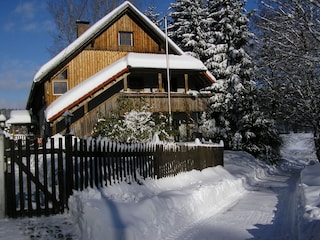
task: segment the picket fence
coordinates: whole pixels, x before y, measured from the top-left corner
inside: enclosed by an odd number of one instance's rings
[[[89,140],[73,138],[71,135],[60,138],[41,139],[43,141],[26,139],[16,141],[11,140],[7,143],[5,150],[6,172],[5,170],[6,214],[10,217],[46,215],[64,212],[68,207],[68,199],[74,191],[81,191],[87,188],[100,188],[123,182],[130,184],[134,182],[142,184],[144,179],[149,178],[155,179],[174,175],[195,169],[200,170],[205,168],[223,164],[223,146],[197,145],[191,146],[183,144],[166,144],[146,143],[132,144],[118,143],[93,139]]]

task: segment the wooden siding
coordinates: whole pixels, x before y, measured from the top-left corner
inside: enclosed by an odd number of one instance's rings
[[[115,94],[117,95],[112,96],[109,100],[101,104],[88,113],[86,113],[85,117],[80,118],[77,122],[73,123],[71,128],[75,133],[76,136],[90,136],[92,133],[95,124],[96,124],[100,114],[103,116],[111,116],[112,112],[114,112],[119,106],[118,107],[118,102],[117,100],[119,96],[119,94]]]
[[[45,83],[45,98],[47,104],[50,104],[60,96],[58,95],[53,95],[53,82],[57,75],[58,76],[61,71],[67,69],[68,73],[68,88],[69,90],[76,86],[83,81],[87,79],[107,66],[118,60],[123,57],[128,53],[126,52],[107,51],[95,50],[84,50],[76,57],[62,70],[53,77],[51,81]]]
[[[151,53],[164,53],[164,49],[160,49],[159,44],[163,45],[164,47],[164,43],[158,43],[145,31],[134,21],[127,15],[124,15],[113,24],[102,34],[96,38],[91,46],[95,49],[103,50],[120,51],[132,52]],[[133,32],[133,46],[119,46],[118,41],[118,32]]]
[[[81,137],[86,136],[90,136],[92,132],[94,126],[97,122],[99,114],[103,116],[110,116],[113,112],[117,112],[119,107],[117,99],[120,97],[126,97],[128,101],[132,101],[133,103],[141,101],[141,97],[152,107],[149,111],[164,112],[168,112],[168,98],[166,93],[117,93],[107,100],[100,104],[89,112],[86,112],[84,117],[79,118],[78,120],[71,125],[71,128],[74,132],[76,136]],[[171,108],[172,112],[181,112],[185,113],[202,112],[206,110],[207,106],[207,102],[210,95],[200,96],[196,98],[186,94],[178,93],[171,93]],[[53,133],[61,132],[60,129],[56,129],[55,125],[61,120],[62,125],[64,121],[63,118],[59,118],[58,120],[53,123]]]
[[[124,15],[116,21],[105,31],[93,41],[91,45],[84,50],[73,59],[52,78],[44,84],[45,100],[48,106],[50,104],[60,96],[58,95],[53,95],[53,81],[61,72],[67,69],[68,73],[68,89],[70,90],[81,82],[93,75],[112,63],[125,56],[129,52],[154,53],[163,53],[164,49],[160,49],[159,44],[164,45],[164,43],[157,43],[155,39],[153,38],[133,20],[128,15]],[[133,32],[133,46],[119,46],[118,41],[118,33],[122,31],[125,32]]]

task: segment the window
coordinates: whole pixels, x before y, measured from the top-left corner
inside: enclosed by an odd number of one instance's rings
[[[67,79],[68,78],[67,69],[65,69],[65,70],[58,74],[59,75],[55,78],[60,79]]]
[[[68,85],[67,81],[63,81],[59,80],[60,81],[53,81],[53,94],[56,95],[61,95],[68,91]]]
[[[133,33],[131,32],[119,32],[119,45],[122,46],[133,46]]]
[[[63,69],[58,75],[56,75],[55,79],[52,84],[53,86],[53,95],[61,95],[68,91],[68,80],[67,82],[68,77],[68,73],[67,69]]]

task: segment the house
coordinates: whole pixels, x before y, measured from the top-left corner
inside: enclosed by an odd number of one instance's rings
[[[21,139],[24,141],[28,135],[29,137],[30,135],[31,130],[32,126],[32,123],[30,114],[28,110],[11,110],[10,112],[10,116],[8,120],[6,120],[5,124],[7,129],[7,133],[10,135],[7,137],[13,138],[11,139],[17,140]]]
[[[78,21],[78,38],[57,55],[41,67],[34,77],[26,108],[32,113],[33,122],[37,123],[36,134],[47,135],[63,132],[67,128],[62,114],[68,111],[73,114],[71,128],[78,137],[90,135],[99,113],[106,116],[119,108],[117,99],[125,98],[129,101],[137,101],[143,97],[152,107],[151,111],[158,112],[168,112],[170,107],[174,123],[196,121],[196,114],[205,110],[209,95],[204,93],[196,96],[189,94],[191,90],[199,91],[212,84],[215,80],[201,61],[184,53],[174,42],[167,38],[165,34],[133,5],[126,1],[89,28],[89,22]],[[167,69],[169,69],[170,89],[167,83]]]

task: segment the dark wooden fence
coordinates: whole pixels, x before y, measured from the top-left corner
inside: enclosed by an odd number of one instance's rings
[[[27,139],[23,145],[21,140],[17,141],[10,140],[6,147],[5,154],[7,166],[5,175],[6,197],[6,209],[8,217],[46,215],[63,212],[68,205],[68,199],[74,189],[80,191],[89,187],[94,188],[99,188],[122,182],[130,183],[135,182],[141,183],[142,179],[151,178],[156,179],[196,169],[201,170],[205,168],[223,164],[223,147],[207,146],[193,146],[170,144],[163,145],[151,143],[141,144],[128,144],[94,140],[73,139],[70,135],[64,138],[54,139],[44,139],[40,141]]]

